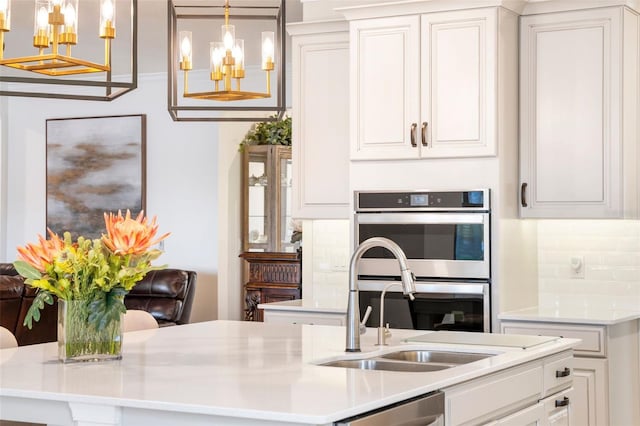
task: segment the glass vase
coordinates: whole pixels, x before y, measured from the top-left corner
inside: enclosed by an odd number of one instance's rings
[[[86,300],[73,300],[69,301],[58,300],[58,359],[65,363],[75,362],[117,360],[122,358],[121,350],[122,342],[122,315],[106,324],[103,328],[98,329],[88,321],[90,311],[89,307],[90,301]]]

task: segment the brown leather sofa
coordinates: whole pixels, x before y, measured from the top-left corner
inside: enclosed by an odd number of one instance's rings
[[[139,282],[125,298],[125,304],[128,309],[141,309],[150,312],[161,326],[180,324],[184,324],[189,322],[193,301],[197,276],[196,272],[176,269],[166,269],[158,271],[152,271]],[[22,277],[18,275],[11,263],[0,263],[0,325],[8,329],[14,334],[19,345],[25,345],[48,342],[57,340],[57,304],[45,306],[41,313],[40,321],[35,322],[31,331],[23,325],[24,319],[36,293],[34,289],[25,285]]]
[[[193,271],[174,269],[165,269],[149,272],[125,297],[125,304],[128,309],[135,309],[144,310],[152,314],[160,326],[185,324],[189,322],[194,297],[197,274]]]

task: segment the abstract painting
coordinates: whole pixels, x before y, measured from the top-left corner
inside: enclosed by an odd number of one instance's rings
[[[145,208],[146,142],[146,115],[125,115],[119,116],[54,119],[46,119],[46,226],[61,236],[66,231],[70,231],[74,240],[79,235],[89,238],[99,238],[105,231],[103,213],[130,210],[133,216]]]

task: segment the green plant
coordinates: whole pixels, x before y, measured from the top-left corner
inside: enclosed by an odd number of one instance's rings
[[[262,122],[257,123],[249,130],[240,144],[239,151],[243,150],[245,146],[254,145],[278,145],[291,146],[291,117],[286,117],[281,120]],[[271,118],[276,118],[276,115]]]

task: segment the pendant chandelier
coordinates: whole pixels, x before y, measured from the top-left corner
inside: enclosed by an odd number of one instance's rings
[[[32,45],[35,50],[34,54],[22,56],[6,57],[7,47],[15,44],[20,40],[11,40],[7,33],[11,32],[11,0],[0,0],[0,65],[21,71],[51,78],[22,77],[18,74],[8,74],[0,76],[0,81],[15,83],[17,88],[24,89],[34,82],[39,88],[32,91],[26,90],[1,90],[0,95],[46,97],[91,100],[111,100],[137,86],[137,0],[131,0],[131,77],[132,83],[112,81],[112,44],[116,36],[116,0],[99,0],[99,26],[96,32],[96,40],[102,39],[104,43],[103,63],[72,56],[72,47],[78,44],[79,0],[36,0],[33,15],[33,34]],[[67,88],[58,94],[53,91],[42,91],[42,84],[62,85],[69,87],[83,86],[105,88],[105,95],[76,94]],[[84,80],[60,77],[94,74],[103,73],[103,81],[96,78]],[[13,23],[25,24],[24,18]],[[83,7],[89,6],[88,2],[84,2]]]
[[[189,4],[187,0],[171,0],[169,6],[169,112],[175,121],[265,121],[271,115],[281,116],[284,111],[284,74],[281,63],[284,58],[284,0],[255,0],[251,6],[247,0],[238,0],[231,6],[229,0],[205,6]],[[272,98],[272,74],[275,70],[276,75],[275,106],[264,106],[265,102],[250,106],[247,101],[266,100]],[[207,31],[194,36],[193,27],[198,27],[194,20],[206,21]],[[215,20],[221,23],[219,40],[210,41],[211,27],[216,28]],[[198,62],[200,80],[190,81],[189,76],[198,70],[194,65],[194,60]],[[260,57],[247,58],[245,48],[255,53],[257,46],[261,51]],[[179,90],[177,77],[178,69],[182,74],[181,100],[176,94]],[[246,86],[255,88],[258,78],[262,82],[263,90],[246,90]],[[235,23],[251,23],[238,33]],[[237,33],[249,34],[247,39],[236,38]],[[257,34],[256,29],[262,30],[266,25],[268,30]],[[197,86],[201,90],[193,91],[191,86]],[[255,78],[262,72],[262,77]]]
[[[245,78],[244,55],[244,40],[235,38],[235,26],[229,24],[229,0],[225,0],[224,11],[224,23],[221,27],[221,41],[210,42],[210,77],[215,86],[213,91],[193,93],[188,92],[188,73],[192,68],[192,31],[180,31],[179,38],[181,56],[180,69],[184,71],[184,97],[209,100],[228,101],[267,98],[271,96],[270,77],[270,72],[274,70],[274,31],[262,31],[262,70],[266,72],[266,93],[241,91],[241,80]],[[232,78],[236,85],[235,91],[232,87]],[[222,80],[223,88],[219,87]]]

